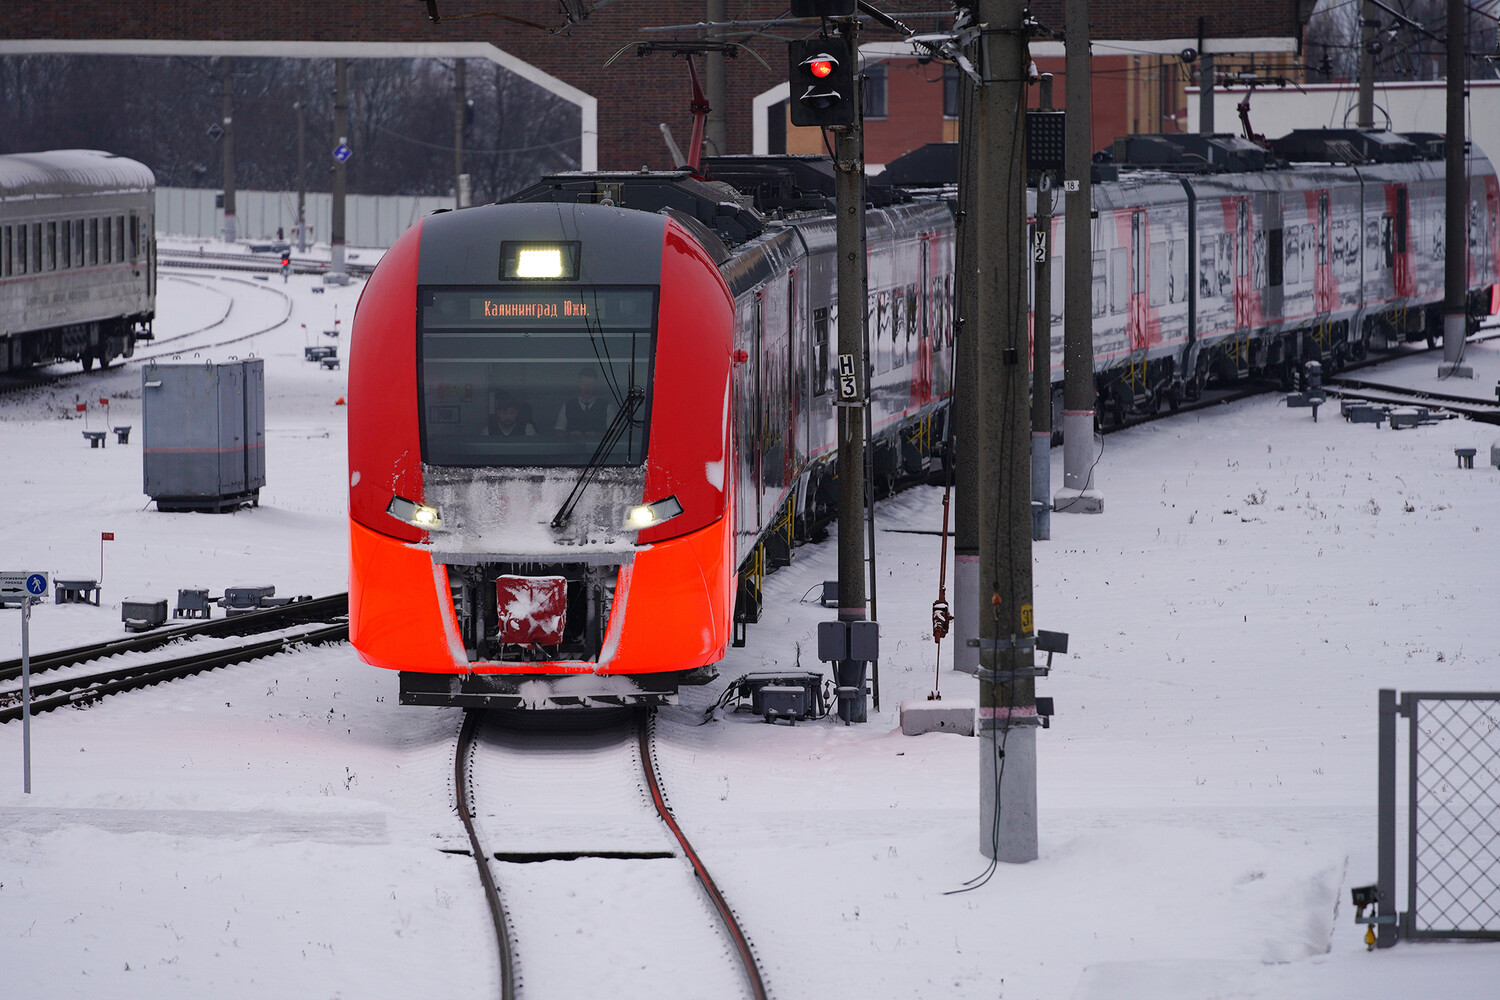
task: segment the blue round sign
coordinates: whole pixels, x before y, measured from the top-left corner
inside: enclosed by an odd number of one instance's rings
[[[45,575],[33,573],[27,576],[25,586],[28,593],[33,596],[41,596],[45,595],[47,588],[47,583]]]

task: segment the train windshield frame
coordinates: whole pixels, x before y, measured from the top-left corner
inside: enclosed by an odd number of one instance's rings
[[[638,466],[646,460],[650,425],[659,293],[658,286],[421,286],[418,290],[418,406],[423,462],[435,466],[578,468],[587,465],[635,386],[645,394],[612,448],[599,459],[599,466]]]

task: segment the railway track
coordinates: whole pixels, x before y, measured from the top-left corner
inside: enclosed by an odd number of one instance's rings
[[[1500,392],[1495,403],[1463,396],[1425,390],[1406,390],[1372,383],[1357,379],[1335,377],[1324,382],[1326,392],[1334,396],[1399,406],[1422,406],[1441,409],[1467,416],[1478,422],[1500,424]]]
[[[261,259],[243,254],[219,252],[198,252],[158,249],[158,260],[162,267],[197,269],[229,270],[268,274],[280,273],[280,259]],[[321,274],[330,271],[329,261],[313,258],[293,258],[288,266],[293,274]],[[352,275],[366,276],[373,271],[374,265],[346,262],[345,269]]]
[[[84,663],[124,653],[143,652],[194,637],[244,637],[310,623],[332,624],[348,615],[348,594],[342,593],[233,616],[188,622],[119,638],[30,656],[32,674]],[[12,681],[20,676],[22,662],[18,659],[0,661],[0,682]]]
[[[469,709],[459,735],[454,774],[457,805],[493,918],[501,974],[500,997],[513,1000],[523,981],[521,955],[553,953],[554,961],[526,970],[539,995],[614,995],[623,964],[651,977],[656,996],[744,996],[765,1000],[768,994],[752,950],[733,913],[668,807],[652,758],[650,718],[636,712],[634,724],[584,732],[521,733],[506,730]],[[570,957],[566,964],[554,960],[559,944]],[[531,897],[544,902],[537,906],[514,905]]]
[[[31,711],[33,715],[59,708],[91,704],[110,694],[135,690],[220,667],[275,655],[300,645],[318,645],[348,640],[348,625],[344,623],[298,628],[271,638],[165,660],[108,669],[31,684]],[[20,688],[10,688],[0,694],[0,724],[20,718],[23,711]]]
[[[34,714],[72,705],[91,703],[109,694],[132,690],[211,669],[273,655],[300,644],[314,645],[347,640],[347,593],[236,616],[210,620],[42,654],[31,658],[32,675],[53,673],[64,676],[32,683]],[[126,654],[147,652],[194,638],[247,638],[264,635],[272,631],[280,634],[164,659],[152,659],[85,672],[69,669]],[[0,724],[20,716],[20,659],[0,663]]]

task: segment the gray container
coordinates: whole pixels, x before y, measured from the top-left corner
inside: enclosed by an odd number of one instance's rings
[[[142,370],[144,492],[156,501],[159,510],[221,512],[258,504],[258,490],[265,485],[264,431],[264,363],[259,359],[216,364],[149,364]]]
[[[127,631],[142,632],[163,625],[167,619],[167,599],[133,597],[122,602],[122,620]]]

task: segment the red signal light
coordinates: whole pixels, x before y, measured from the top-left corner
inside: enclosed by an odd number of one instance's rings
[[[809,64],[809,70],[813,76],[820,79],[825,78],[833,73],[835,65],[833,60],[825,58],[812,60]]]

